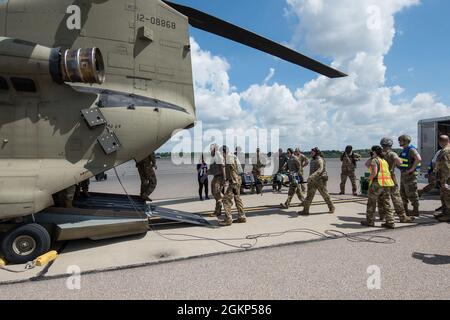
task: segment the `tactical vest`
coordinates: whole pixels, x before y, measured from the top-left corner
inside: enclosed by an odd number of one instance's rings
[[[413,165],[415,160],[414,159],[411,155],[411,151],[412,149],[417,150],[417,148],[411,145],[404,149],[403,150],[400,155],[400,159],[402,160],[402,164],[400,166],[400,171],[405,172],[411,169]],[[419,172],[421,168],[421,164],[419,163],[420,164],[416,167],[416,171]]]
[[[299,173],[297,172],[301,169],[300,166],[299,160],[293,156],[287,160],[288,168],[289,172],[292,173]]]
[[[221,176],[223,175],[222,168],[222,163],[217,163],[218,159],[217,161],[218,157],[220,159],[220,155],[219,157],[217,154],[211,159],[211,163],[209,167],[209,174],[213,176]],[[222,162],[222,160],[218,160],[220,161],[218,162]]]
[[[319,157],[315,158],[317,159],[312,159],[310,163],[310,176],[314,174],[320,167],[320,163],[322,160],[323,164],[323,169],[322,173],[319,174],[319,177],[325,181],[328,180],[328,175],[326,169],[326,162],[323,158]]]
[[[377,179],[378,184],[382,187],[391,187],[395,186],[395,184],[391,176],[390,170],[389,169],[389,165],[387,161],[383,159],[377,158],[378,174],[370,181],[369,186],[371,186],[372,185],[374,180]],[[370,170],[372,170],[372,167],[370,167]]]

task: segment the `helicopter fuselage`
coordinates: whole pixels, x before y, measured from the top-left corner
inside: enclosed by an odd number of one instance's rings
[[[139,161],[156,150],[170,139],[174,131],[193,126],[196,121],[187,18],[159,0],[32,0],[0,1],[0,38],[0,72],[0,221],[39,212],[53,204],[53,194],[132,159]],[[69,49],[98,47],[104,58],[105,82],[101,84],[71,83],[56,83],[44,64],[33,57],[38,47]],[[11,46],[18,44],[30,50],[27,56],[22,49],[14,51]],[[99,125],[90,123],[90,113],[99,121]],[[20,64],[36,68],[20,68]]]

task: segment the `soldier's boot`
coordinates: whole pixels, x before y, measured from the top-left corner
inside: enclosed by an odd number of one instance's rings
[[[435,219],[439,219],[448,215],[449,214],[448,210],[444,207],[443,206],[442,211],[441,213],[434,216]]]
[[[418,190],[418,195],[420,199],[424,194],[425,193],[424,190]]]
[[[288,196],[288,198],[284,204],[280,204],[283,209],[289,209],[290,207],[290,206],[293,196]]]
[[[358,196],[357,190],[353,190],[353,196]]]
[[[442,216],[436,219],[440,222],[450,222],[450,214],[446,214]]]
[[[330,205],[332,206],[329,206],[329,212],[330,214],[334,214],[336,210],[335,206],[334,205]]]
[[[331,202],[331,198],[330,200],[329,198],[325,200],[327,204],[329,211],[330,214],[334,214],[336,209],[332,201]]]
[[[384,213],[383,212],[379,212],[380,221],[385,221],[386,217]]]
[[[412,213],[413,212],[408,209],[408,205],[406,205],[408,204],[404,205],[404,209],[405,213],[407,216],[411,216]]]
[[[413,208],[412,213],[411,211],[410,216],[417,217],[421,216],[420,215],[419,206],[417,205],[416,204]]]
[[[435,212],[439,212],[443,210],[443,206],[440,207],[436,209],[435,208]]]
[[[309,208],[310,210],[310,205],[305,203],[303,205],[303,210],[298,212],[299,216],[308,216],[310,215]]]
[[[381,225],[383,228],[390,229],[395,229],[395,224],[393,223],[384,223]]]
[[[415,218],[416,217],[409,217],[405,215],[403,216],[401,216],[399,217],[400,223],[410,223],[414,222]]]
[[[404,212],[399,212],[398,215],[400,223],[410,223],[414,221],[415,219],[415,217],[411,216],[411,217],[407,215],[407,212],[409,211],[402,211]]]
[[[216,202],[215,210],[213,214],[209,215],[212,217],[220,217],[222,214],[222,202],[218,201],[220,202]]]
[[[362,221],[361,224],[362,226],[369,227],[375,227],[375,223],[373,221],[369,221],[365,220],[366,221]]]
[[[219,221],[219,225],[222,226],[231,226],[233,222],[233,221],[231,213],[231,208],[227,209],[226,207],[225,210],[225,219],[223,221]]]
[[[226,227],[227,226],[231,226],[233,222],[231,219],[226,219],[224,220],[219,222],[219,225],[222,226]]]
[[[64,208],[73,208],[73,204],[71,200],[64,200]]]
[[[247,221],[246,216],[244,215],[240,215],[236,221],[234,222],[240,224],[242,223],[246,223]]]
[[[90,196],[89,192],[86,190],[83,191],[83,196],[87,198],[91,197]]]

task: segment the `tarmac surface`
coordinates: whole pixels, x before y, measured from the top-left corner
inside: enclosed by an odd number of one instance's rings
[[[177,299],[319,299],[323,298],[450,299],[450,257],[450,228],[448,224],[436,224],[432,217],[434,210],[440,204],[437,197],[428,197],[421,202],[422,217],[413,224],[397,224],[398,230],[388,231],[378,228],[363,228],[359,223],[365,217],[366,201],[365,197],[340,196],[335,193],[339,190],[339,161],[328,159],[329,189],[338,209],[334,215],[326,214],[327,209],[321,197],[317,194],[311,217],[298,217],[299,207],[283,210],[276,206],[287,198],[286,190],[281,194],[273,194],[268,188],[263,195],[245,195],[243,199],[247,209],[248,223],[234,225],[228,228],[218,228],[217,218],[207,218],[211,224],[210,228],[186,225],[159,227],[142,236],[99,241],[85,240],[72,241],[56,244],[60,254],[57,260],[46,268],[37,268],[19,273],[9,273],[0,269],[0,299],[80,299],[162,299],[166,298]],[[173,166],[169,160],[159,160],[158,187],[153,196],[155,205],[168,210],[199,214],[211,211],[214,206],[213,200],[198,202],[195,165]],[[128,163],[118,169],[120,179],[129,193],[136,194],[139,189],[139,179],[133,163]],[[344,234],[368,237],[381,235],[393,238],[394,244],[381,244],[362,242],[351,242],[344,238],[325,239],[331,235],[327,230],[337,230],[339,238]],[[91,182],[91,190],[97,192],[124,193],[113,172],[108,172],[108,182]],[[381,290],[368,290],[367,285],[368,266],[378,266],[381,273]],[[74,279],[73,272],[81,272],[81,290],[69,290],[66,284]],[[12,270],[23,271],[24,266],[10,266]],[[360,164],[357,176],[363,175],[364,168]],[[255,250],[246,250],[249,245]]]
[[[450,226],[446,224],[438,224],[377,233],[378,236],[392,237],[396,244],[379,244],[356,242],[350,242],[345,239],[323,241],[201,258],[132,269],[84,275],[80,281],[80,290],[68,290],[66,278],[3,286],[1,299],[185,299],[193,300],[204,299],[383,299],[391,300],[396,299],[450,299],[450,253],[448,244],[450,240]],[[368,289],[367,284],[370,275],[367,271],[370,266],[378,266],[380,271],[380,289]]]

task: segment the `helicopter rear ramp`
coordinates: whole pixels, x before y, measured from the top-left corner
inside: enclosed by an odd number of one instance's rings
[[[145,234],[149,229],[151,224],[163,225],[173,223],[184,223],[203,226],[208,226],[211,224],[201,216],[176,210],[172,210],[163,208],[158,208],[142,201],[136,196],[130,196],[118,194],[90,193],[90,197],[80,197],[74,200],[74,208],[63,208],[55,207],[49,208],[35,216],[36,222],[49,228],[54,228],[54,240],[61,241],[84,239],[99,240],[141,234]]]

